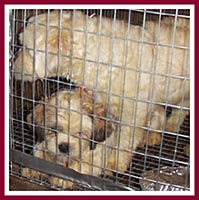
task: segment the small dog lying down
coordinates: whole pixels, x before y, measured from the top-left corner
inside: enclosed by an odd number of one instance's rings
[[[189,20],[178,17],[177,19],[165,17],[160,23],[153,21],[146,21],[144,28],[139,26],[129,25],[124,21],[110,19],[102,17],[89,17],[78,11],[63,11],[62,13],[58,11],[54,11],[49,14],[45,13],[29,19],[27,25],[24,30],[20,35],[20,40],[26,48],[18,52],[14,67],[16,79],[20,79],[32,81],[33,71],[35,78],[51,77],[59,75],[68,78],[76,84],[86,88],[94,92],[95,104],[105,106],[108,113],[112,113],[120,123],[119,130],[119,138],[115,132],[113,127],[113,133],[105,140],[105,144],[109,145],[109,140],[113,140],[121,150],[119,151],[113,148],[114,156],[109,156],[106,163],[100,163],[108,166],[108,168],[120,171],[125,171],[129,164],[131,152],[144,143],[151,145],[160,143],[162,131],[177,132],[179,127],[189,110],[190,105],[190,92],[189,31]],[[86,125],[91,127],[91,122],[84,124],[86,120],[80,121],[76,113],[78,119],[74,120],[75,126],[69,119],[65,120],[65,125],[61,127],[59,121],[57,128],[59,132],[65,131],[71,134],[81,130]],[[88,154],[95,153],[93,158],[98,160],[99,155],[95,154],[97,149],[103,149],[99,143],[94,151],[84,151]],[[35,107],[35,121],[42,119],[40,109]],[[165,110],[167,105],[173,107],[171,115],[167,120]],[[83,149],[79,147],[79,139],[77,139],[74,152],[82,151]],[[75,162],[76,164],[71,163],[70,167],[79,171],[79,163]],[[91,173],[90,167],[83,167],[82,173]],[[94,166],[94,174],[98,176],[100,169]],[[60,97],[60,104],[66,104],[65,97]],[[53,113],[46,111],[46,118],[51,117]],[[51,127],[55,128],[53,122],[46,127]],[[78,104],[81,98],[78,98],[74,104]],[[88,133],[87,138],[91,138],[91,132]],[[47,139],[49,131],[45,132]],[[113,122],[109,127],[115,126]],[[88,116],[87,120],[93,121]],[[106,125],[105,132],[108,132]],[[39,125],[43,125],[41,120]],[[53,146],[48,148],[53,150]],[[77,108],[81,111],[82,107]],[[51,101],[56,98],[52,97]],[[84,153],[80,153],[84,157]],[[60,96],[63,95],[61,91]]]
[[[36,134],[37,133],[46,140],[35,145],[34,154],[37,157],[56,162],[62,165],[66,165],[71,168],[86,174],[101,175],[104,167],[106,167],[109,173],[113,170],[118,169],[124,171],[128,166],[132,152],[126,150],[131,148],[132,137],[129,133],[128,138],[122,137],[120,139],[120,144],[118,145],[120,134],[117,129],[118,123],[113,115],[111,115],[103,104],[95,104],[93,96],[82,90],[75,89],[74,91],[61,91],[53,94],[50,98],[46,98],[45,103],[42,101],[35,107],[33,116],[31,112],[27,117],[27,122],[30,123],[34,122]],[[62,182],[64,180],[50,176],[49,180],[52,185],[60,187],[69,188],[72,186],[70,182],[66,181]],[[23,171],[23,175],[27,177],[31,175],[35,178],[39,177],[40,173],[35,171],[30,172],[30,169],[26,168]],[[143,136],[136,135],[133,139],[138,141],[137,144],[143,141]],[[132,127],[126,127],[127,130]],[[128,149],[126,145],[129,145]],[[122,150],[118,150],[119,147]]]

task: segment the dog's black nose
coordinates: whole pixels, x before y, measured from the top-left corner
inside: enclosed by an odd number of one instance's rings
[[[68,154],[69,152],[69,144],[67,143],[61,143],[60,145],[59,143],[59,148],[60,152]]]

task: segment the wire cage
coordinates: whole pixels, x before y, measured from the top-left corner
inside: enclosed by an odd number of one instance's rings
[[[189,83],[189,43],[177,44],[177,37],[189,37],[189,30],[185,31],[188,36],[177,34],[184,29],[183,23],[178,23],[178,19],[189,20],[190,16],[190,10],[178,10],[172,9],[160,10],[156,9],[114,10],[103,9],[95,10],[49,10],[43,9],[29,10],[18,10],[12,9],[10,13],[10,33],[9,37],[10,63],[9,99],[10,103],[9,131],[10,135],[10,163],[9,168],[10,176],[48,187],[51,190],[140,190],[190,191],[189,169],[190,165],[189,151],[190,137],[190,108],[186,94]],[[150,98],[140,99],[139,89],[142,85],[142,74],[152,77],[151,89],[148,94]],[[145,47],[148,51],[152,47],[157,50],[155,54],[148,53],[150,63],[150,56],[154,57],[152,71],[145,71],[142,67],[142,52],[146,56]],[[155,96],[162,96],[156,93],[155,89],[158,84],[155,80],[158,76],[165,80],[165,102],[159,102]],[[184,70],[183,74],[172,74],[172,66],[177,65],[174,56],[177,48],[180,52],[179,56],[184,57],[183,62]],[[170,37],[167,35],[161,36],[161,24],[164,19],[167,23],[171,23],[167,18],[172,20],[172,31],[171,44],[168,44],[164,37]],[[93,123],[90,139],[85,139],[83,134],[72,136],[73,128],[88,126],[89,122]],[[119,149],[124,139],[123,126],[131,127],[132,146],[127,149]],[[164,48],[169,50],[165,56],[169,58],[168,64],[170,71],[165,74],[157,70],[161,62],[159,54],[164,53]],[[169,100],[172,95],[172,83],[173,79],[181,81],[179,85],[179,102]],[[136,44],[135,49],[139,54],[131,55],[131,60],[137,60],[136,69],[130,70],[128,62],[132,42]],[[135,133],[138,129],[145,133],[144,144],[133,147]],[[72,151],[77,151],[70,146],[63,146],[62,135],[66,135],[68,143],[78,140],[75,145],[79,156],[73,156]],[[122,161],[128,163],[123,171],[116,167],[110,169],[106,163],[113,159],[118,167]],[[109,157],[109,150],[103,150],[104,157],[93,152],[100,148],[110,149],[118,152],[116,157]],[[118,79],[124,75],[120,84],[115,85],[116,80],[112,78],[114,70],[123,69],[122,76],[118,75]],[[73,104],[79,97],[73,97],[77,90],[80,94],[82,103],[79,111]],[[149,144],[151,130],[155,132],[160,143]],[[146,112],[147,119],[140,119],[146,123],[136,124],[136,115]],[[101,84],[106,78],[106,74],[109,73],[107,92],[102,91]],[[114,134],[118,134],[116,146],[111,146],[106,140],[112,138]],[[119,111],[115,112],[111,102],[120,98]],[[138,110],[131,113],[135,118],[129,123],[129,118],[125,116],[128,110],[132,109]],[[81,79],[73,73],[78,65],[82,65]],[[106,110],[99,116],[97,109],[102,100]],[[155,118],[158,124],[162,120],[163,126],[159,129],[150,126]],[[99,124],[104,124],[96,132],[104,132],[101,139],[93,133]],[[94,113],[90,113],[84,103],[87,99],[94,109]],[[126,96],[125,90],[133,85],[130,90],[136,90],[135,95]],[[72,73],[66,73],[62,69],[62,58],[68,67]],[[118,53],[125,54],[121,66],[117,62]],[[120,151],[130,155],[130,160],[124,160],[120,156]],[[68,13],[72,13],[68,26],[63,27],[64,21],[68,19]],[[136,108],[136,102],[143,102],[143,107],[147,104],[147,112],[138,105]],[[93,161],[85,160],[83,153],[87,151],[87,155],[91,155]],[[70,128],[60,127],[62,117]],[[48,117],[55,120],[55,126],[48,125]],[[129,101],[134,102],[135,107],[124,108]],[[155,106],[165,112],[158,113],[156,118]],[[63,159],[59,162],[61,150],[68,162]],[[128,78],[136,72],[136,82]],[[78,41],[75,34],[86,35]],[[95,59],[88,53],[93,49],[95,53]],[[84,171],[84,163],[90,170],[88,174]],[[84,122],[84,117],[87,111],[89,121]],[[85,20],[77,19],[79,11]],[[101,54],[107,54],[107,60],[101,59]],[[92,79],[92,71],[97,78],[90,84]],[[76,121],[70,122],[74,115],[78,115]],[[55,47],[56,51],[50,52],[51,45]],[[73,162],[79,163],[79,167],[73,167]],[[141,36],[131,36],[131,31]],[[71,39],[69,53],[66,51]],[[79,48],[83,48],[83,55],[79,52]],[[119,94],[113,94],[118,90],[123,91]],[[58,38],[57,42],[52,42],[54,37]],[[84,149],[84,143],[91,145]],[[102,159],[101,166],[97,166],[100,159]],[[93,22],[97,30],[91,28]],[[68,32],[72,33],[70,39],[67,35]],[[96,71],[91,65],[98,66]],[[86,74],[87,70],[91,70],[91,74]],[[167,130],[167,121],[171,128]],[[65,110],[70,117],[66,118]],[[109,25],[107,32],[103,30]],[[88,95],[92,96],[93,100],[89,99]],[[38,153],[38,147],[43,152]],[[48,138],[55,138],[53,142]],[[120,31],[125,35],[121,37]],[[56,13],[57,19],[52,13]],[[42,37],[45,38],[42,45]],[[65,108],[65,102],[69,102]],[[41,111],[37,113],[39,106]],[[68,180],[66,184],[66,188],[64,180]],[[54,69],[55,64],[59,67]],[[94,38],[92,43],[90,37]],[[105,42],[110,43],[108,47]],[[99,67],[103,68],[102,73]],[[158,27],[152,31],[153,27]],[[111,71],[106,71],[105,67]],[[60,116],[62,111],[64,116]],[[138,85],[137,89],[133,86]],[[101,93],[103,97],[99,97]]]

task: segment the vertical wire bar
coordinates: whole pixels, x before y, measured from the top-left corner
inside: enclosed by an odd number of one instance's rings
[[[35,107],[34,94],[34,89],[33,89],[35,85],[35,68],[36,62],[37,52],[37,48],[36,50],[37,46],[36,40],[37,36],[37,25],[38,27],[37,21],[37,17],[38,13],[36,8],[35,12],[34,25],[34,37],[33,50],[32,48],[33,54],[33,67],[32,82],[32,88],[33,94],[32,92],[33,107],[32,106],[33,112]],[[35,127],[34,125],[32,126],[33,132],[33,148],[34,146],[33,150],[35,147]],[[32,114],[32,123],[35,124],[34,119],[34,111]]]
[[[137,66],[138,68],[137,73],[138,71],[138,73],[137,90],[135,102],[134,117],[133,116],[134,121],[133,126],[134,127],[132,137],[133,137],[132,142],[132,153],[133,151],[134,141],[134,137],[136,130],[136,120],[137,110],[139,93],[140,83],[140,79],[142,71],[141,69],[142,63],[142,55],[143,49],[145,28],[146,18],[146,9],[144,9],[143,19],[142,32],[140,47],[139,58],[139,66]]]
[[[57,58],[57,82],[56,80],[57,90],[59,91],[59,81],[60,73],[59,75],[60,71],[59,73],[60,65],[60,58],[61,54],[60,53],[61,45],[61,41],[62,37],[61,39],[62,27],[62,9],[58,10],[59,15],[58,16],[58,27],[56,27],[58,30],[58,43],[57,56],[56,54]],[[57,160],[58,148],[58,138],[59,136],[58,131],[59,133],[58,129],[58,125],[59,121],[58,123],[59,118],[58,117],[58,113],[60,108],[59,101],[59,92],[58,93],[57,91],[56,100],[56,106],[55,108],[56,112],[55,110],[56,116],[56,126],[54,131],[56,132],[56,158]]]
[[[20,20],[19,20],[19,14],[18,14],[19,13],[19,10],[16,10],[16,9],[13,10],[15,11],[15,18],[14,18],[14,21],[15,21],[15,30],[16,32],[15,32],[17,34],[19,30],[18,25]],[[23,11],[21,10],[21,12]],[[22,43],[21,45],[23,45]],[[16,43],[17,44],[17,43]],[[16,46],[17,46],[17,45]]]
[[[24,31],[23,45],[23,49],[22,66],[23,64],[22,68],[22,72],[21,87],[21,116],[22,132],[22,151],[25,152],[24,147],[24,140],[25,142],[24,136],[25,132],[24,134],[24,105],[23,107],[24,103],[24,63],[25,49],[24,45],[26,35]],[[23,25],[25,28],[26,18],[26,9],[22,12],[23,18]]]
[[[148,120],[146,120],[151,122],[152,117],[153,103],[154,91],[156,75],[157,58],[158,54],[158,47],[160,43],[160,28],[161,22],[162,10],[160,9],[159,17],[158,22],[157,37],[157,41],[153,41],[156,43],[155,48],[155,52],[156,52],[154,56],[153,68],[152,77],[153,75],[152,81],[152,85],[151,87],[152,89],[149,101],[150,101],[149,108],[149,113]],[[147,141],[145,151],[144,160],[143,172],[147,171],[146,170],[147,153],[148,151],[148,142]],[[147,139],[145,140],[148,141],[150,133],[150,126],[148,130],[147,128],[146,135]],[[164,117],[164,120],[166,120],[166,114]],[[159,134],[161,134],[160,132]],[[164,134],[163,132],[162,134]],[[162,137],[163,139],[163,136]]]
[[[110,70],[109,85],[108,89],[107,102],[107,108],[108,110],[106,114],[106,127],[105,134],[105,138],[107,138],[108,122],[108,121],[112,119],[107,118],[108,117],[108,113],[110,113],[109,109],[110,105],[111,92],[112,82],[112,70],[113,66],[114,50],[115,36],[115,32],[113,31],[115,26],[116,20],[117,11],[118,10],[114,9],[113,19],[111,20],[113,20],[112,27],[111,26],[112,30],[111,41],[112,49],[110,61],[110,67],[109,65]],[[106,164],[106,159],[108,158],[106,154],[107,148],[111,148],[109,147],[107,147],[106,140],[105,141],[105,145],[104,149],[105,147],[104,156],[104,172],[105,172]],[[106,173],[104,173],[104,178],[106,174]]]
[[[188,181],[190,181],[190,178],[188,177],[189,175],[190,174],[186,173],[185,182],[184,189],[185,191],[188,187],[189,183]],[[187,56],[186,61],[186,66],[188,69],[189,62],[190,64],[189,58],[190,60],[190,56]],[[190,171],[190,162],[191,152],[190,150],[190,155],[188,156],[190,156],[188,161],[187,163],[187,167]],[[186,84],[187,80],[186,78],[184,81],[184,86]],[[190,51],[189,49],[188,55],[190,55]],[[187,74],[184,76],[187,77]],[[185,91],[184,89],[183,91]]]
[[[56,147],[56,160],[59,152],[58,147],[59,143],[58,142],[59,133],[58,126],[59,120],[58,116],[59,110],[61,106],[59,103],[59,83],[60,71],[59,73],[60,65],[60,55],[61,57],[60,51],[61,47],[61,43],[62,35],[61,37],[62,29],[62,9],[60,9],[56,12],[58,12],[58,19],[57,19],[59,23],[57,27],[56,26],[58,33],[58,38],[57,55],[56,53],[57,59],[57,81],[56,79],[57,90],[55,103],[56,105],[55,104],[56,121],[56,126],[55,126],[53,131],[55,131],[56,135],[56,139],[55,143]],[[63,179],[62,182],[62,186],[63,188],[64,181]]]
[[[15,30],[14,23],[15,10],[10,9],[9,12],[10,12],[9,15],[9,109],[10,107],[9,112],[9,142],[10,148],[14,148],[13,142],[14,140],[14,134],[13,117],[13,86],[14,74],[12,70],[14,59],[14,39],[15,41],[14,35],[15,37],[14,30]]]
[[[119,159],[120,149],[121,132],[121,130],[123,121],[122,117],[123,118],[124,102],[125,96],[124,91],[125,93],[125,86],[127,66],[128,47],[129,36],[130,26],[130,22],[131,12],[129,9],[128,18],[128,23],[127,32],[125,38],[126,45],[125,46],[126,53],[125,57],[125,61],[123,71],[124,69],[123,81],[121,97],[122,98],[121,103],[120,117],[119,121],[120,125],[118,139],[118,145],[117,143],[118,149],[117,159],[116,176],[116,180],[117,182],[118,172]]]
[[[43,151],[45,152],[43,155],[44,155],[44,159],[46,159],[46,153],[48,151],[46,135],[45,132],[46,134],[46,129],[50,128],[48,127],[46,127],[46,104],[47,106],[46,99],[47,94],[48,96],[47,92],[48,94],[47,87],[47,83],[48,79],[44,78],[43,80],[44,84],[43,82],[44,95],[43,110],[44,122],[42,126],[43,126],[44,132],[44,139],[45,143]],[[46,15],[46,33],[45,38],[46,36],[45,47],[45,77],[47,77],[48,63],[48,45],[49,31],[50,15],[50,11],[48,8]]]
[[[34,37],[33,50],[34,48],[33,56],[34,60],[33,58],[33,67],[32,82],[32,110],[34,111],[35,105],[35,81],[37,77],[35,77],[36,71],[36,65],[37,49],[37,39],[36,41],[37,35],[37,30],[38,26],[37,21],[38,10],[36,8],[35,24]],[[35,137],[36,139],[35,132],[35,127],[33,124],[32,128],[33,126],[33,147],[35,147]],[[33,115],[32,119],[34,119],[34,113],[33,111],[32,117]],[[34,125],[34,120],[33,123]]]
[[[17,19],[18,14],[18,10],[14,9],[13,10],[13,38],[14,38],[12,43],[13,45],[13,46],[12,50],[15,56],[15,52],[16,48],[18,48],[15,38],[15,36],[17,33],[18,28],[16,27],[18,27],[18,23],[16,19]],[[14,106],[15,110],[13,114],[15,113],[14,117],[15,117],[16,120],[19,117],[17,113],[19,112],[18,105],[17,107],[18,103],[17,102],[19,101],[15,100],[18,98],[16,98],[17,94],[16,83],[18,81],[14,80],[13,82],[14,82],[13,88],[14,87],[13,93],[14,91]],[[12,69],[13,74],[13,78],[15,77],[15,73],[16,73],[15,69],[14,60],[11,62],[13,62]]]
[[[139,97],[139,94],[140,82],[142,70],[141,71],[142,61],[142,55],[144,43],[145,28],[146,20],[146,14],[147,10],[145,8],[143,11],[143,16],[142,33],[141,40],[139,46],[140,44],[139,61],[139,65],[137,66],[138,68],[138,70],[136,70],[138,74],[137,82],[137,86],[136,91],[137,91],[135,97],[135,104],[134,113],[133,120],[134,118],[133,127],[134,127],[132,133],[133,133],[132,135],[133,139],[132,137],[132,143],[131,148],[133,153],[134,146],[133,148],[134,144],[134,139],[136,132],[136,116],[138,111],[137,110],[139,99],[138,101]],[[130,171],[132,171],[132,169],[131,165],[132,161],[130,163]],[[130,178],[129,181],[128,185],[130,186]]]
[[[100,58],[101,42],[101,38],[100,40],[101,34],[102,18],[102,9],[100,9],[99,18],[98,30],[97,35],[97,42],[98,42],[97,46],[98,54],[97,52],[97,57],[96,68],[97,66],[96,75],[96,79],[95,86],[96,86],[94,90],[94,103],[93,118],[93,122],[95,125],[96,115],[96,107],[98,90],[98,78],[99,68]],[[93,175],[94,157],[94,153],[92,150],[92,155],[91,162],[92,164],[91,175]]]
[[[84,53],[84,57],[83,60],[84,58],[83,73],[83,77],[82,86],[85,87],[85,78],[86,68],[87,56],[86,52],[87,52],[88,34],[88,20],[89,10],[87,9],[86,11],[86,15],[85,15],[86,19],[86,25],[84,33],[85,37]],[[80,161],[80,173],[82,170],[82,143],[83,141],[82,136],[83,135],[79,136],[80,150],[80,159],[79,157]],[[82,126],[83,120],[82,120],[84,112],[83,109],[82,109],[81,109],[80,112],[81,113],[80,126],[80,132],[82,132]],[[82,108],[83,108],[84,102],[84,92],[82,92],[81,95],[82,99],[81,103],[81,107]],[[85,13],[85,12],[84,10],[84,15]]]
[[[14,64],[14,55],[15,49],[14,51],[15,36],[14,38],[15,34],[15,28],[14,24],[16,23],[14,23],[15,19],[14,21],[15,15],[15,9],[13,9],[12,11],[11,9],[10,20],[10,41],[11,39],[10,43],[12,50],[11,50],[12,52],[10,62],[11,62],[10,71],[11,74],[9,75],[11,76],[10,79],[11,79],[10,82],[10,91],[12,95],[11,96],[11,107],[12,105],[11,109],[12,107],[10,114],[12,120],[10,121],[12,122],[11,125],[11,130],[13,135],[14,136],[14,132],[13,127],[14,129],[13,122],[13,90],[14,92],[13,86],[14,82],[13,84],[14,76],[13,70]],[[16,106],[15,106],[16,108],[18,107]],[[13,136],[13,139],[15,138]]]
[[[131,20],[131,16],[132,14],[130,9],[128,12],[128,26],[126,38],[126,50],[125,63],[124,68],[125,66],[124,70],[125,68],[124,75],[124,79],[123,88],[123,92],[122,97],[123,95],[122,100],[122,107],[123,109],[124,99],[124,91],[125,87],[126,73],[127,64],[128,48],[128,43],[130,39],[129,35],[130,29],[131,23],[130,25]],[[132,166],[130,161],[129,172],[130,175],[132,171]],[[130,188],[130,183],[131,177],[129,174],[128,179],[128,185]],[[121,119],[122,117],[122,111],[121,113]],[[121,120],[122,122],[122,119]]]
[[[36,48],[37,44],[36,44],[37,24],[37,9],[35,10],[34,23],[33,21],[34,25],[34,38],[33,49],[30,50],[33,51],[33,73],[32,75],[28,74],[26,75],[28,76],[32,76],[32,105],[33,103],[32,108],[33,112],[32,113],[32,130],[33,138],[32,136],[33,148],[33,154],[34,156],[35,148],[35,128],[34,123],[35,125],[34,118],[34,107],[35,107],[34,105],[35,101],[34,103],[34,98],[33,94],[34,96],[33,88],[35,85],[34,80],[35,82],[35,70],[36,60],[37,52]],[[25,23],[26,17],[24,20],[24,38],[26,34],[25,33],[26,28]],[[31,171],[31,177],[32,175],[32,169]],[[23,45],[25,45],[24,43],[23,41]]]
[[[169,72],[168,74],[170,75],[171,74],[172,66],[173,51],[174,47],[175,36],[176,30],[176,18],[175,16],[174,29],[174,30],[171,47],[172,48],[171,51],[171,63],[169,68]],[[161,160],[163,147],[163,143],[161,141],[160,148],[158,159],[158,166],[156,183],[157,185],[159,181],[158,178],[160,176],[160,172]],[[169,76],[168,77],[168,81],[167,85],[166,96],[165,104],[167,107],[168,101],[169,91],[170,85],[170,81],[171,77]],[[166,123],[164,123],[163,128],[164,131],[166,127]],[[176,12],[177,14],[177,9]]]
[[[73,10],[68,11],[71,12],[71,16],[72,24],[71,31],[72,37],[71,46],[70,59],[70,71],[68,76],[70,81],[72,80],[72,76],[73,64],[74,55],[73,46],[74,42],[75,28],[75,19],[76,11],[75,9]],[[70,145],[70,133],[71,135],[70,130],[71,130],[70,127],[70,120],[71,104],[71,96],[69,97],[68,112],[68,132],[67,130],[68,138],[68,142]],[[70,154],[68,157],[68,166],[70,166],[71,158]]]

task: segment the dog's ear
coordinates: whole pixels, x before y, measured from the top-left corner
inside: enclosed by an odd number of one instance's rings
[[[115,129],[115,126],[113,122],[109,119],[106,108],[102,105],[96,105],[96,107],[95,112],[92,113],[93,129],[91,136],[91,144],[90,149],[93,150],[95,149],[98,142],[102,142],[112,134]]]
[[[106,138],[110,137],[110,136],[113,132],[114,131],[114,127],[113,122],[107,121],[106,123],[106,120],[95,118],[93,123],[93,129],[91,137],[91,144],[90,148],[91,150],[95,150],[96,146],[98,142],[104,142],[102,141],[106,140]]]

